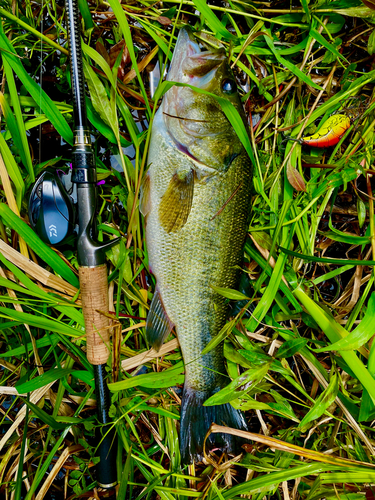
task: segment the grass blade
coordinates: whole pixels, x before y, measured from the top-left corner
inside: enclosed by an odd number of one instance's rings
[[[64,261],[39,238],[30,227],[12,212],[6,204],[0,202],[0,217],[3,218],[7,225],[17,232],[36,253],[59,274],[71,284],[76,287],[79,287],[79,281],[77,277]]]
[[[309,313],[316,321],[332,343],[333,343],[344,337],[348,334],[344,328],[340,325],[321,308],[299,287],[293,292],[296,297],[303,305]],[[341,356],[361,383],[369,393],[375,403],[375,388],[374,379],[368,371],[365,366],[353,351],[340,351]]]
[[[20,79],[27,90],[37,103],[40,103],[40,107],[54,126],[64,139],[67,142],[72,145],[73,143],[73,135],[72,131],[61,113],[53,102],[34,80],[31,78],[21,63],[12,46],[9,42],[4,33],[0,31],[0,48],[3,49],[2,54],[3,57],[13,69],[19,79]]]

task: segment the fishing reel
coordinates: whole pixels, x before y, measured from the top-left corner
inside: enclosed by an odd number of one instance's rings
[[[56,245],[63,244],[73,233],[76,221],[76,213],[74,201],[71,195],[72,189],[68,190],[67,186],[70,182],[71,175],[65,173],[60,170],[56,171],[47,170],[39,176],[30,195],[28,207],[30,223],[33,229],[44,242],[49,245]]]
[[[40,175],[33,188],[29,200],[29,217],[31,226],[41,239],[48,245],[59,245],[64,244],[77,227],[77,247],[80,265],[92,266],[103,264],[105,260],[105,252],[118,243],[122,238],[117,238],[104,242],[96,242],[96,229],[94,223],[94,216],[96,209],[96,198],[97,192],[96,183],[89,183],[85,182],[86,175],[91,175],[86,168],[66,174],[60,170],[55,171],[47,170]],[[76,182],[80,180],[80,174],[84,182]]]

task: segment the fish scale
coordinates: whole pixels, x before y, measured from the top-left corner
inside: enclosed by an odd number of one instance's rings
[[[170,118],[176,111],[170,112],[168,94],[155,116],[152,131],[148,161],[149,166],[142,197],[142,211],[146,218],[146,238],[150,267],[157,280],[155,294],[147,321],[146,329],[150,342],[158,349],[169,332],[171,325],[175,325],[185,364],[185,385],[182,399],[180,440],[182,459],[186,463],[202,459],[203,440],[211,422],[246,429],[246,423],[241,413],[228,404],[204,408],[204,401],[231,381],[226,377],[222,344],[202,356],[202,351],[224,326],[227,318],[227,300],[214,291],[214,287],[235,288],[238,275],[236,267],[242,263],[243,245],[248,225],[251,179],[251,166],[249,158],[229,122],[223,127],[225,116],[213,97],[205,96],[186,88],[174,87],[173,99],[188,102],[190,115],[201,119],[199,127],[180,127],[180,120]],[[198,87],[205,76],[205,89],[222,96],[220,84],[224,78],[233,78],[228,65],[221,52],[217,70],[211,70],[211,81],[201,69],[198,77],[194,77],[191,83]],[[233,436],[216,434],[209,439],[209,446],[234,452],[237,444]],[[181,56],[181,44],[191,41],[191,34],[184,29],[177,44]],[[241,114],[242,108],[237,92],[229,98]],[[167,319],[160,321],[154,316],[164,309]],[[205,123],[209,124],[207,136],[203,133]],[[169,225],[169,218],[176,219],[176,224]],[[217,137],[214,133],[214,123],[218,124]],[[177,218],[187,210],[187,217]],[[185,76],[181,75],[179,81],[185,82]],[[164,205],[170,198],[171,204]],[[212,157],[212,163],[205,162]],[[172,71],[175,63],[173,58]]]

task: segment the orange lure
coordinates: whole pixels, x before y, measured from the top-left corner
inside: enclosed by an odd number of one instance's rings
[[[345,132],[350,126],[351,122],[349,117],[343,114],[335,114],[326,120],[318,132],[313,135],[304,137],[301,138],[301,143],[307,145],[315,147],[322,148],[333,146],[337,144]]]

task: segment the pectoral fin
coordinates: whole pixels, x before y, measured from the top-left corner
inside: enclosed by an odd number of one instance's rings
[[[166,191],[162,197],[159,209],[159,217],[161,225],[167,233],[175,232],[182,228],[186,223],[191,210],[194,190],[194,174],[193,170],[181,173],[177,172],[173,176]]]
[[[160,295],[158,291],[155,291],[147,318],[146,325],[146,333],[148,341],[152,347],[158,351],[174,326],[167,314],[162,303]]]

